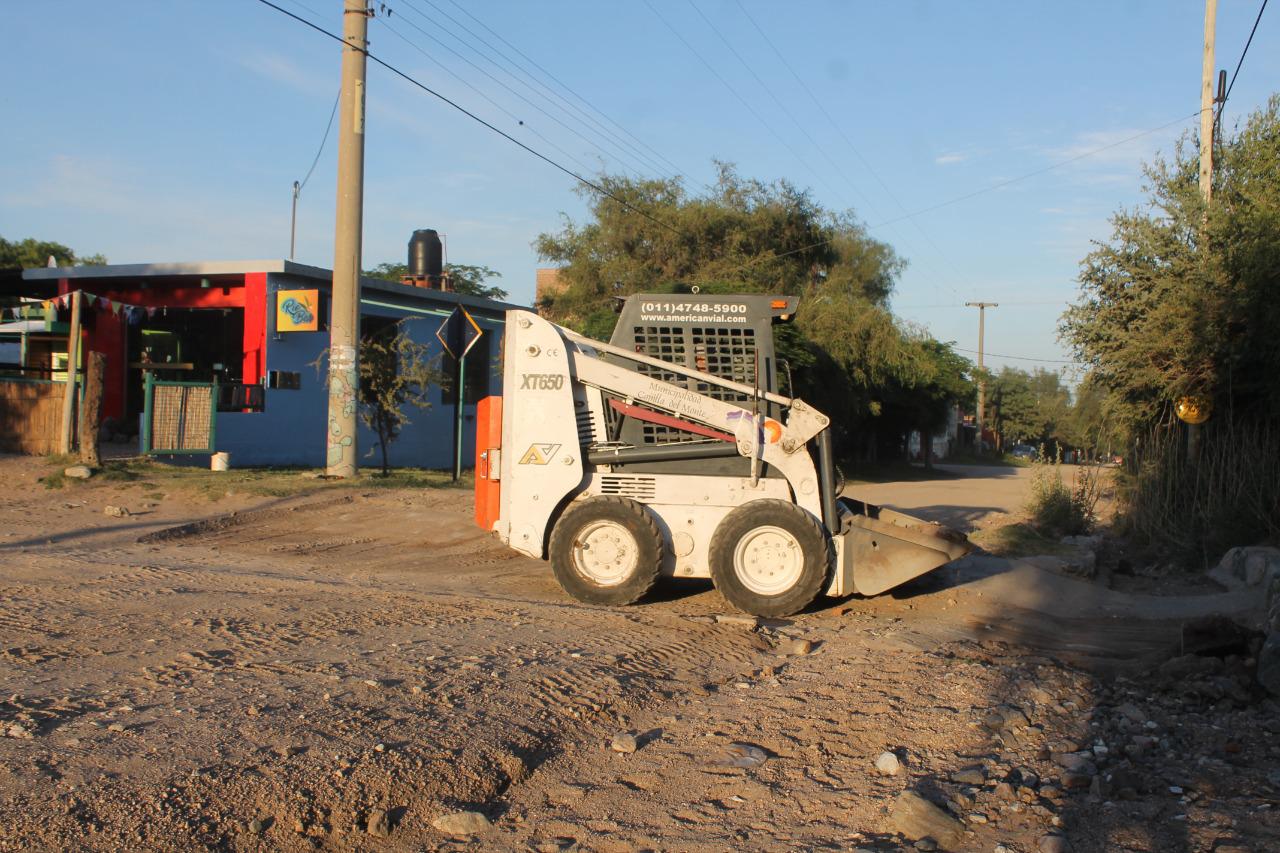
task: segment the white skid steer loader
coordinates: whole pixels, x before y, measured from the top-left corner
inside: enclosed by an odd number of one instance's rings
[[[558,581],[568,594],[586,603],[626,605],[644,596],[661,576],[711,578],[726,600],[741,610],[761,616],[788,616],[806,607],[819,595],[879,594],[971,551],[963,534],[900,513],[838,496],[829,418],[798,399],[779,394],[771,324],[793,317],[798,300],[756,294],[728,296],[634,295],[625,301],[610,344],[592,341],[525,310],[507,313],[503,347],[503,396],[480,400],[476,448],[476,521],[515,550],[549,562]]]

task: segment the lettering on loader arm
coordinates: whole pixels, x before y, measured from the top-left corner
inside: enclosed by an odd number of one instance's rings
[[[521,390],[560,390],[564,385],[566,376],[558,374],[524,373],[521,377]]]
[[[555,455],[561,445],[553,443],[532,443],[517,463],[523,465],[547,465]]]

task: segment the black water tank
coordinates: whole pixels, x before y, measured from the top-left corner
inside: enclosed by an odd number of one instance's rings
[[[442,243],[436,230],[432,229],[422,229],[414,231],[408,245],[408,275],[413,276],[426,276],[433,286],[439,286],[442,274],[443,260]]]

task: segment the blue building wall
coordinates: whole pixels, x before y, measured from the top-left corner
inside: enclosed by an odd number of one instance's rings
[[[275,327],[276,291],[318,287],[315,279],[281,273],[269,274],[265,370],[298,371],[302,384],[298,390],[267,388],[264,412],[217,414],[216,449],[229,453],[233,467],[266,465],[324,467],[328,405],[322,356],[329,344],[329,331],[278,333]],[[428,396],[430,407],[423,410],[407,403],[403,409],[409,421],[389,449],[389,463],[396,467],[451,468],[454,459],[453,426],[456,414],[453,391],[446,395],[438,385],[431,388]],[[414,342],[429,344],[432,359],[442,355],[435,331],[454,308],[453,300],[431,291],[403,292],[403,288],[381,288],[366,280],[361,299],[361,317],[383,317],[402,320]],[[501,394],[501,371],[496,359],[503,321],[467,306],[485,333],[465,360],[465,371],[484,370],[489,374],[489,394]],[[357,434],[358,460],[362,467],[381,466],[376,434],[361,424]],[[471,467],[474,461],[475,405],[471,400],[463,409],[462,466]]]

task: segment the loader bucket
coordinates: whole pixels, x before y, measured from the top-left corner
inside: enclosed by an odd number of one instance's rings
[[[853,591],[863,595],[875,595],[893,588],[971,552],[975,548],[963,534],[950,528],[865,502],[840,498],[845,561],[851,568]]]

